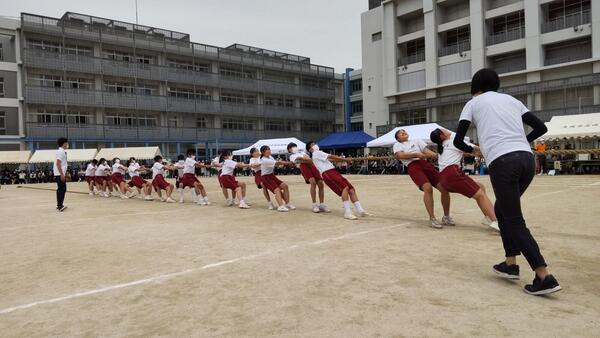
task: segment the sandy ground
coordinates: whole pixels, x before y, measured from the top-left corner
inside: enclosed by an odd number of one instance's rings
[[[523,199],[526,218],[553,272],[565,290],[548,298],[524,295],[521,288],[534,277],[524,259],[520,259],[522,280],[512,283],[495,277],[490,268],[504,256],[499,235],[479,223],[482,217],[473,201],[453,194],[452,212],[458,226],[441,230],[428,228],[420,193],[406,176],[350,176],[364,205],[374,216],[356,221],[343,220],[340,200],[327,189],[326,199],[333,212],[329,214],[311,214],[308,188],[299,177],[283,177],[291,185],[292,201],[299,209],[286,214],[268,211],[259,191],[249,184],[250,211],[226,207],[214,177],[203,179],[214,205],[206,207],[134,200],[106,199],[73,193],[67,194],[68,211],[60,214],[54,210],[54,192],[3,186],[0,193],[0,337],[133,336],[297,336],[301,337],[430,336],[578,336],[599,337],[600,329],[600,176],[537,177]],[[69,184],[69,191],[85,191],[85,185]],[[439,195],[436,195],[436,210],[440,218]],[[477,178],[491,189],[488,178]],[[50,188],[54,185],[35,185]]]

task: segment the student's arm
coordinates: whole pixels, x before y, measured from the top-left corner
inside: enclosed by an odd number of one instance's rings
[[[426,157],[423,153],[419,152],[407,153],[409,152],[407,152],[400,151],[395,153],[395,158],[399,160],[406,159],[411,159],[415,158],[422,159],[426,159]]]
[[[466,153],[473,153],[474,148],[465,143],[464,139],[465,137],[471,122],[467,120],[460,120],[459,123],[453,143],[455,147],[462,151]]]
[[[275,163],[276,166],[286,165],[289,166],[295,166],[295,163],[290,161],[277,160]]]
[[[250,166],[251,165],[241,162],[237,162],[236,164],[236,168],[249,168]]]
[[[522,115],[522,121],[533,129],[527,136],[527,142],[531,142],[545,134],[548,130],[545,124],[540,119],[530,112],[526,112],[526,113]]]
[[[352,163],[352,161],[353,161],[351,157],[342,157],[334,155],[328,154],[327,159],[328,160],[334,162],[343,162]]]
[[[295,161],[297,162],[309,164],[313,162],[310,158],[302,156],[298,156],[300,157],[297,157]]]
[[[430,148],[425,148],[422,153],[426,158],[437,159],[438,155],[439,154],[437,154],[429,149]]]

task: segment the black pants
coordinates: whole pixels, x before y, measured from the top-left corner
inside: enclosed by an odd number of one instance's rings
[[[525,192],[535,175],[535,161],[532,153],[522,151],[518,151],[506,154],[496,159],[489,165],[490,177],[496,198],[495,211],[498,221],[506,257],[518,255],[522,253],[533,270],[546,264],[537,244],[527,227],[521,210],[520,197]]]
[[[57,208],[62,208],[67,188],[66,184],[67,183],[62,181],[60,176],[55,176],[55,180],[57,184],[56,199],[57,197]]]

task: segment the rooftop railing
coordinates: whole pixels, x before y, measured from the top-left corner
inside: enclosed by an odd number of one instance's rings
[[[462,52],[469,51],[471,48],[470,40],[466,40],[456,44],[448,45],[450,46],[441,47],[438,51],[438,57],[461,53]]]
[[[521,39],[525,37],[525,26],[520,27],[511,29],[500,32],[487,36],[486,41],[487,45],[493,45],[505,42],[510,41]]]
[[[571,27],[575,27],[581,25],[590,23],[590,12],[591,11],[587,10],[576,13],[570,14],[564,16],[558,17],[548,21],[542,23],[542,33],[546,33],[563,29]]]

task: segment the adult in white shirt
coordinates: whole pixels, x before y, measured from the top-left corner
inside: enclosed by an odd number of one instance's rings
[[[125,180],[125,174],[128,170],[128,168],[120,163],[120,158],[116,157],[113,160],[111,180],[113,184],[117,187],[117,189],[120,193],[120,197],[123,199],[127,199],[135,196],[136,194],[127,184]]]
[[[493,205],[486,194],[485,187],[468,176],[461,169],[460,165],[464,156],[464,152],[455,147],[453,143],[455,135],[449,131],[445,129],[436,128],[430,135],[430,140],[438,146],[438,162],[440,173],[440,182],[445,189],[451,193],[459,193],[469,198],[474,198],[485,217],[482,223],[491,227],[495,230],[499,231],[498,225]],[[467,143],[475,149],[479,149],[474,144]]]
[[[345,212],[344,213],[344,218],[354,220],[358,218],[351,212],[350,201],[354,204],[356,211],[360,216],[365,217],[369,215],[362,207],[358,199],[355,189],[351,183],[336,170],[334,166],[330,161],[343,162],[351,163],[353,158],[344,158],[326,153],[320,150],[318,145],[314,142],[307,142],[307,150],[310,154],[312,161],[321,174],[328,187],[342,199]]]
[[[128,162],[128,172],[131,178],[130,182],[128,183],[129,187],[136,187],[140,196],[143,189],[144,195],[144,200],[148,201],[152,201],[153,197],[151,195],[152,188],[152,184],[141,177],[139,173],[148,171],[148,169],[138,163],[134,157],[131,157]]]
[[[439,173],[427,159],[435,159],[437,155],[432,151],[427,148],[427,144],[421,140],[409,140],[409,135],[404,129],[399,129],[394,136],[397,141],[393,147],[393,152],[396,159],[401,161],[405,167],[407,167],[409,176],[417,186],[424,194],[423,199],[425,207],[430,219],[430,223],[433,228],[440,229],[445,225],[455,225],[454,221],[450,216],[450,195],[439,182]],[[441,199],[444,215],[441,222],[435,217],[433,195],[433,187],[441,192]]]
[[[454,145],[465,152],[472,152],[474,148],[464,143],[464,137],[471,123],[475,125],[481,147],[481,152],[488,164],[491,182],[496,196],[495,210],[497,215],[506,258],[503,262],[494,265],[493,270],[502,278],[519,279],[519,268],[516,261],[516,256],[522,253],[535,273],[533,283],[525,286],[525,292],[535,295],[542,295],[560,291],[561,287],[557,281],[547,270],[547,265],[536,241],[526,225],[521,208],[520,197],[525,192],[535,175],[535,161],[529,144],[547,132],[547,128],[542,121],[529,111],[520,101],[509,95],[497,92],[501,83],[496,72],[491,69],[481,69],[473,77],[471,85],[471,93],[473,97],[465,106],[461,114]],[[524,123],[532,127],[532,131],[525,135]]]
[[[174,189],[174,184],[168,183],[165,179],[165,170],[178,170],[175,166],[164,165],[162,156],[158,155],[154,157],[155,164],[152,167],[152,178],[153,176],[152,184],[159,197],[162,202],[173,203],[177,203],[171,196]],[[162,190],[166,190],[167,198],[163,200],[162,194]]]
[[[310,194],[313,204],[312,211],[316,213],[323,212],[331,212],[324,203],[324,185],[322,176],[311,159],[310,156],[299,150],[297,145],[292,142],[287,145],[287,150],[290,155],[290,161],[295,163],[300,170],[305,182],[310,185]],[[319,203],[317,203],[316,194],[318,188],[319,192]]]
[[[192,191],[193,200],[200,206],[210,205],[206,191],[203,185],[198,179],[196,175],[196,168],[205,168],[205,165],[195,160],[196,151],[193,149],[188,149],[186,154],[187,156],[183,161],[179,161],[176,167],[181,171],[178,183],[178,189],[180,197],[179,203],[183,203],[183,192],[186,187],[189,187]]]
[[[95,173],[98,162],[95,158],[87,165],[85,172],[85,181],[87,182],[88,186],[90,192],[88,193],[92,196],[94,196],[95,178]]]
[[[275,166],[286,165],[295,166],[295,164],[289,161],[275,160],[271,155],[271,150],[269,146],[265,145],[260,148],[261,156],[260,155],[261,174],[261,184],[276,195],[275,196],[278,206],[277,211],[284,212],[296,209],[293,205],[290,204],[290,194],[288,185],[277,178],[274,173]]]
[[[53,173],[55,180],[57,184],[57,189],[56,193],[57,205],[56,209],[61,212],[68,208],[64,205],[64,201],[67,188],[66,183],[66,176],[68,164],[67,159],[67,154],[66,150],[70,148],[69,147],[68,139],[62,137],[57,140],[58,148],[56,152],[55,160],[53,164]]]

